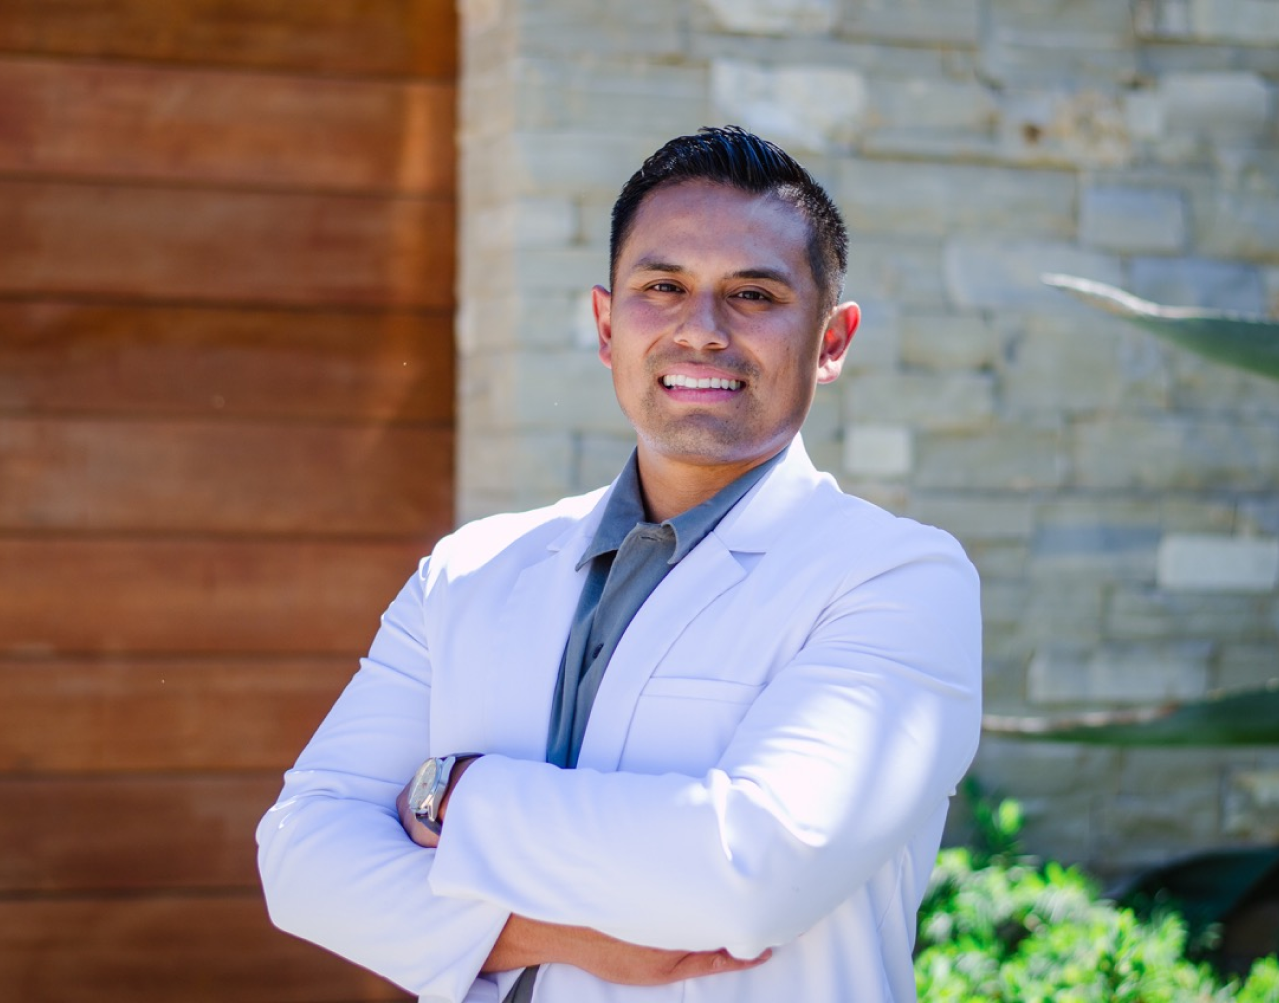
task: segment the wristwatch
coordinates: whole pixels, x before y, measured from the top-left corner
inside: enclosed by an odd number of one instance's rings
[[[437,835],[441,832],[440,807],[448,787],[450,775],[459,760],[469,758],[476,754],[464,754],[429,758],[423,763],[414,776],[409,788],[408,801],[409,808],[420,822]]]

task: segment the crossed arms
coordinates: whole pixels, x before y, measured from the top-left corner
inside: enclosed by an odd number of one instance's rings
[[[272,917],[279,924],[423,994],[461,1000],[478,973],[548,960],[569,962],[608,979],[611,965],[622,965],[620,980],[680,978],[755,958],[810,929],[880,867],[945,800],[973,755],[979,712],[979,624],[975,576],[957,549],[928,552],[875,575],[874,588],[848,588],[826,607],[797,656],[777,672],[742,720],[720,761],[703,776],[608,774],[487,755],[471,764],[448,806],[441,846],[424,851],[404,837],[395,797],[429,750],[423,726],[430,714],[431,658],[420,628],[425,575],[417,576],[390,608],[368,659],[289,775],[280,802],[259,827],[260,863]]]

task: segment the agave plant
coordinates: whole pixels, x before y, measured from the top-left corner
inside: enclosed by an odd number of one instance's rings
[[[986,715],[982,725],[987,733],[1023,739],[1128,746],[1279,746],[1279,682],[1269,686],[1191,701],[1171,702],[1156,706],[1049,717]],[[1103,310],[1119,316],[1169,342],[1223,364],[1279,381],[1279,322],[1232,312],[1162,306],[1135,296],[1119,288],[1072,276],[1049,274],[1042,281]],[[1258,922],[1245,916],[1272,912],[1279,881],[1279,846],[1203,853],[1138,875],[1123,894],[1129,904],[1156,903],[1171,897],[1194,926],[1202,930],[1214,924],[1239,925]],[[1272,950],[1279,947],[1279,933],[1273,916],[1259,921],[1266,927]]]

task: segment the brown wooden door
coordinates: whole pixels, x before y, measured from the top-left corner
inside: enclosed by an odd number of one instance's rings
[[[257,882],[252,831],[289,765],[365,651],[381,611],[452,518],[455,19],[451,0],[10,0],[0,5],[0,998],[25,1001],[328,1001],[399,998],[387,984],[269,927]]]

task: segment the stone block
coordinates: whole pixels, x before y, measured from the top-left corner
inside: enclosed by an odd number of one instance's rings
[[[1207,689],[1212,643],[1207,641],[1107,643],[1097,648],[1085,649],[1065,644],[1044,645],[1032,659],[1028,674],[1028,699],[1035,704],[1141,704],[1202,697]]]
[[[1247,534],[1279,536],[1279,497],[1271,496],[1245,498],[1240,501],[1238,508],[1239,529]]]
[[[976,567],[983,581],[994,579],[1007,579],[1018,581],[1018,589],[1025,589],[1020,580],[1024,578],[1028,561],[1028,548],[1024,543],[1011,541],[986,540],[977,535],[967,536],[958,531],[970,559]],[[939,521],[938,525],[949,528],[947,524]],[[1025,664],[1023,659],[1017,664]]]
[[[984,738],[974,771],[987,789],[1005,796],[1018,796],[1021,792],[1045,798],[1064,797],[1078,794],[1103,795],[1116,792],[1120,752],[1107,747],[1060,743],[1028,742],[992,736]]]
[[[617,122],[627,122],[628,129],[669,136],[692,132],[709,121],[708,72],[704,67],[642,61],[587,61],[558,57],[550,58],[526,58],[520,62],[515,94],[518,128],[527,131],[566,131],[597,130],[605,134],[616,131]]]
[[[636,57],[667,61],[683,56],[688,22],[688,0],[647,0],[643,3],[600,3],[593,0],[557,0],[553,3],[520,2],[517,16],[518,43],[525,53],[579,58],[585,52],[598,59],[616,59],[620,57]]]
[[[847,418],[854,424],[884,422],[920,429],[943,430],[983,429],[991,425],[994,412],[994,376],[988,373],[958,372],[947,373],[898,371],[873,374],[856,381],[845,397]]]
[[[599,284],[608,285],[608,252],[600,248],[575,246],[569,247],[532,248],[516,258],[516,290],[523,295],[558,294],[577,296]]]
[[[1268,620],[1269,602],[1253,596],[1170,593],[1143,585],[1119,586],[1111,591],[1107,607],[1106,634],[1116,640],[1154,640],[1164,638],[1226,638],[1239,642],[1272,636],[1274,632]],[[1279,662],[1279,647],[1274,647],[1270,656],[1271,663]],[[1219,662],[1215,685],[1221,686]],[[1279,665],[1271,665],[1278,673]]]
[[[515,193],[542,198],[559,195],[576,198],[589,194],[614,200],[626,181],[650,155],[672,136],[664,130],[643,131],[605,132],[598,130],[545,130],[514,134],[502,160],[489,166],[489,171],[500,176],[502,182]]]
[[[468,235],[473,241],[468,247],[481,253],[492,251],[508,251],[519,248],[564,246],[570,244],[577,235],[577,212],[575,204],[567,198],[543,198],[525,197],[476,210],[466,224]]]
[[[1168,356],[1172,380],[1170,387],[1172,404],[1179,411],[1252,423],[1273,423],[1279,419],[1279,394],[1274,380],[1210,360],[1190,352],[1173,348]]]
[[[1050,38],[1057,34],[1095,45],[1109,45],[1128,44],[1132,37],[1132,15],[1127,4],[1117,4],[1110,0],[1071,0],[1067,2],[1045,3],[1041,0],[988,0],[986,11],[988,30],[995,32],[1020,32]]]
[[[1279,13],[1273,0],[1141,0],[1137,7],[1137,23],[1139,32],[1146,37],[1176,39],[1186,41],[1226,42],[1247,46],[1272,46],[1279,42]]]
[[[1073,174],[1051,171],[1021,171],[1007,168],[849,159],[843,163],[839,178],[837,200],[853,233],[877,233],[911,235],[941,235],[962,230],[1036,237],[1070,237],[1074,235],[1076,186]]]
[[[1269,131],[1273,91],[1258,74],[1242,72],[1167,74],[1158,85],[1164,123],[1169,132],[1184,132],[1221,141],[1261,140]]]
[[[1062,273],[1120,286],[1124,284],[1121,266],[1116,258],[1065,243],[968,236],[955,236],[946,240],[943,251],[943,268],[947,292],[952,302],[962,307],[1017,308],[1039,308],[1049,311],[1063,312],[1075,308],[1060,291],[1043,284],[1042,276],[1047,273]],[[1075,312],[1084,316],[1082,306]]]
[[[618,475],[635,447],[634,435],[603,435],[591,433],[584,433],[577,436],[577,452],[572,489],[582,493],[610,483]]]
[[[1279,196],[1274,192],[1259,193],[1214,191],[1210,197],[1195,202],[1194,209],[1197,251],[1201,254],[1279,264]],[[1265,276],[1248,279],[1248,297],[1240,306],[1230,308],[1264,315],[1272,311],[1273,302]]]
[[[1105,586],[1096,579],[1057,577],[1034,579],[1029,576],[1023,583],[1028,593],[1025,611],[1019,627],[1022,636],[1034,646],[1026,664],[1031,664],[1043,648],[1060,644],[1062,638],[1070,638],[1070,644],[1079,649],[1089,649],[1101,643],[1105,592]],[[1028,688],[1028,699],[1035,700]]]
[[[852,424],[845,430],[843,466],[846,471],[855,476],[897,478],[906,476],[912,468],[912,433],[909,427],[902,425],[870,424]]]
[[[786,147],[791,153],[849,148],[855,139],[868,103],[864,74],[850,68],[811,66],[767,66],[719,58],[712,63],[710,84],[713,112],[717,119],[735,122]]]
[[[1132,352],[1132,345],[1149,348],[1150,337],[1100,312],[1092,318],[1082,318],[1073,310],[1063,314],[1028,314],[1021,323],[1010,319],[1004,331],[1005,351],[998,367],[1003,404],[1012,413],[1042,412],[1072,414],[1102,410],[1135,409],[1163,405],[1167,396],[1167,373],[1161,368],[1139,364],[1140,354]]]
[[[1279,760],[1262,768],[1232,770],[1228,772],[1224,799],[1223,828],[1226,834],[1262,843],[1273,843],[1279,839]]]
[[[1077,577],[1114,583],[1127,581],[1148,582],[1153,577],[1160,532],[1157,526],[1130,525],[1100,522],[1095,524],[1065,525],[1040,525],[1031,541],[1029,575],[1036,579],[1067,579]]]
[[[879,372],[895,368],[900,361],[901,344],[900,331],[900,310],[895,303],[888,300],[858,295],[856,299],[861,308],[861,321],[853,343],[845,359],[843,383],[847,385],[870,374],[867,378],[876,378]],[[852,298],[850,292],[845,298]]]
[[[1022,425],[981,432],[920,432],[915,441],[916,473],[914,484],[919,488],[989,491],[994,490],[1022,491],[1062,486],[1066,476],[1066,461],[1063,435],[1058,429]]]
[[[1264,314],[1266,303],[1265,289],[1260,270],[1254,265],[1198,258],[1143,258],[1135,258],[1130,265],[1130,289],[1135,295],[1164,305],[1229,310],[1256,316]]]
[[[1104,186],[1090,186],[1083,190],[1080,211],[1080,238],[1085,244],[1120,253],[1176,253],[1184,248],[1187,233],[1185,199],[1180,191]]]
[[[943,282],[941,258],[936,240],[898,240],[882,238],[860,239],[855,234],[850,243],[848,258],[848,279],[845,290],[846,297],[858,300],[868,297],[896,302],[904,308],[940,309],[946,302],[946,290]]]
[[[1034,529],[1035,506],[1031,499],[994,494],[977,496],[922,493],[913,496],[908,515],[922,522],[940,526],[957,535],[966,542],[1001,540],[1027,540]]]
[[[983,83],[940,76],[907,76],[899,69],[890,74],[886,73],[868,78],[868,107],[865,125],[868,131],[897,131],[907,134],[934,132],[956,132],[983,135],[990,133],[998,121],[999,105],[991,88]]]
[[[1096,851],[1101,853],[1110,868],[1126,870],[1157,865],[1219,841],[1218,785],[1204,786],[1189,783],[1173,774],[1161,786],[1147,788],[1144,792],[1124,795],[1099,803],[1096,818]]]
[[[1023,584],[1019,582],[995,579],[983,579],[981,586],[981,604],[984,626],[995,626],[1018,627],[1024,618],[1028,602],[1028,594]]]
[[[1200,534],[1168,534],[1159,544],[1157,582],[1161,588],[1171,591],[1216,592],[1272,592],[1279,583],[1279,538],[1257,538]]]
[[[1073,80],[1052,89],[1009,88],[1000,94],[999,145],[1003,157],[1027,166],[1107,168],[1128,165],[1134,158],[1132,137],[1125,97],[1122,93],[1106,93],[1092,89],[1080,89]]]
[[[981,16],[979,0],[896,0],[887,3],[882,0],[844,0],[844,16],[841,27],[843,32],[852,37],[891,42],[924,43],[938,43],[950,45],[973,45],[980,37]]]
[[[1118,489],[1271,490],[1279,467],[1279,426],[1210,419],[1192,420],[1175,416],[1142,418],[1118,416],[1096,420],[1078,420],[1070,427],[1071,481],[1076,487]]]
[[[573,451],[570,435],[563,433],[489,434],[473,432],[467,435],[465,447],[458,450],[458,482],[461,487],[458,499],[458,517],[461,522],[497,512],[528,509],[552,502],[572,491],[571,474]]]
[[[922,312],[904,312],[900,320],[901,344],[901,362],[912,367],[940,371],[992,369],[1002,353],[1002,335],[987,317],[979,314],[965,314]]]
[[[705,0],[721,28],[725,31],[752,34],[775,35],[825,33],[834,26],[839,12],[837,0]]]
[[[1226,692],[1279,686],[1279,643],[1274,635],[1279,632],[1279,625],[1275,625],[1270,638],[1262,641],[1229,640],[1222,644],[1216,662],[1214,689]]]

